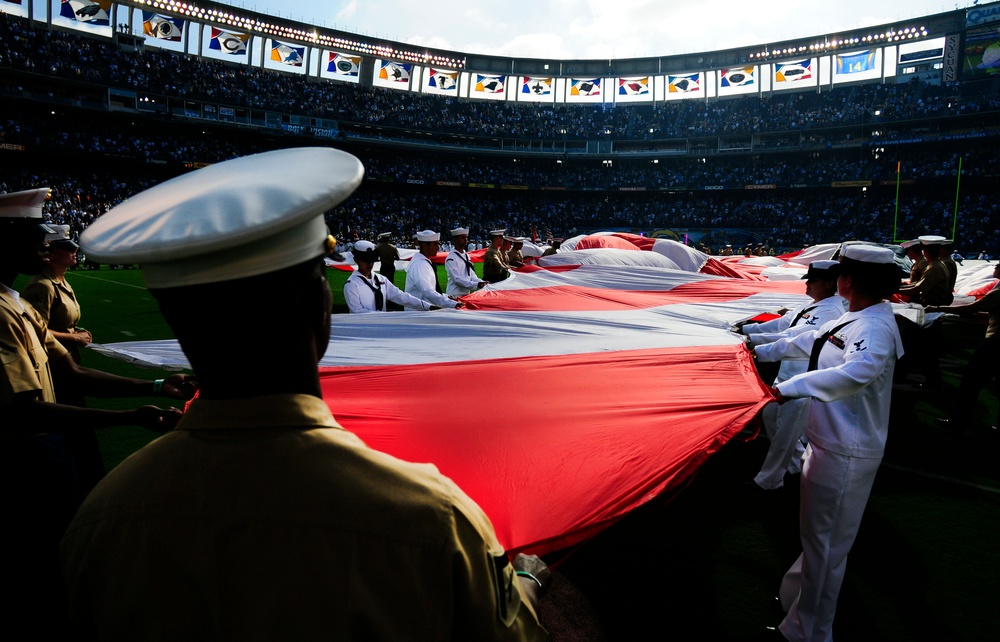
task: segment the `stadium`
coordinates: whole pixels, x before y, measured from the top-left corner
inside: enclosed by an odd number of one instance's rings
[[[399,245],[409,245],[414,232],[469,227],[471,240],[484,248],[489,230],[499,228],[537,243],[613,232],[628,238],[667,240],[717,256],[727,247],[786,257],[804,248],[857,240],[892,246],[927,233],[952,238],[964,259],[1000,255],[996,116],[1000,113],[1000,4],[995,3],[872,27],[725,50],[657,57],[602,60],[542,60],[437,50],[317,26],[213,2],[0,0],[0,193],[51,186],[45,210],[49,223],[69,225],[74,239],[106,211],[157,183],[237,157],[286,148],[331,147],[354,154],[366,168],[362,186],[324,218],[343,245],[389,232]],[[562,582],[543,614],[554,640],[679,638],[749,640],[774,619],[770,603],[782,573],[797,553],[797,493],[754,500],[737,491],[763,455],[761,439],[750,439],[762,393],[740,400],[701,452],[646,489],[623,510],[559,532],[519,530],[516,505],[497,507],[467,488],[518,550],[541,544]],[[995,436],[942,433],[932,422],[947,400],[910,391],[893,394],[892,436],[851,561],[837,616],[838,638],[862,640],[985,639],[995,630],[998,556],[987,545],[1000,522]],[[104,268],[70,274],[97,342],[165,341],[172,337],[136,270]],[[549,422],[571,401],[538,384],[536,371],[508,371],[532,383],[497,389],[501,396],[522,396],[508,411],[522,424]],[[101,448],[109,469],[154,437],[128,428],[102,431]],[[352,323],[344,314],[338,337],[346,346],[417,331],[406,325]],[[488,328],[509,345],[514,362],[553,337],[499,325]],[[982,325],[955,323],[948,328],[950,354],[963,363],[982,335]],[[473,336],[468,358],[493,359],[488,336],[450,325],[439,335],[421,328],[423,338]],[[376,363],[351,354],[331,363],[330,389]],[[712,368],[744,367],[738,347],[684,375],[714,382]],[[382,435],[355,408],[333,412],[372,445]],[[86,365],[146,378],[150,372],[88,350]],[[540,305],[527,311],[566,333],[584,332]],[[336,311],[346,311],[341,291],[348,272],[329,270]],[[793,290],[780,284],[750,294],[776,303]],[[703,403],[669,389],[661,406]],[[406,387],[406,372],[396,367],[384,385]],[[703,310],[682,318],[685,323],[720,319]],[[733,381],[721,378],[704,389],[732,391]],[[990,384],[986,413],[996,416],[995,386]],[[958,366],[944,373],[948,387],[957,387]],[[400,341],[397,353],[419,349]],[[646,333],[652,321],[633,321]]]

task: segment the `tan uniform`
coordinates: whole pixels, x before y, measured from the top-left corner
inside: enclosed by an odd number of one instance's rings
[[[941,262],[945,268],[948,276],[948,283],[949,291],[953,291],[957,281],[958,267],[954,259],[952,259],[950,255],[942,255],[940,259]]]
[[[49,364],[65,357],[66,351],[48,332],[40,315],[26,301],[19,304],[17,294],[0,284],[0,429],[0,504],[4,505],[6,549],[2,559],[6,582],[18,588],[9,595],[2,611],[6,615],[16,614],[17,619],[37,622],[43,631],[59,631],[62,624],[61,592],[56,555],[59,538],[81,499],[73,466],[67,463],[70,456],[61,435],[48,433],[53,426],[15,423],[8,408],[17,396],[23,395],[38,401],[55,402],[55,393]]]
[[[507,262],[508,266],[520,266],[524,264],[522,252],[520,250],[512,249],[507,254]]]
[[[74,333],[82,313],[71,286],[65,279],[58,281],[52,273],[46,270],[42,274],[32,277],[23,290],[22,297],[30,302],[39,314],[47,323],[48,328],[60,332]],[[75,461],[81,491],[84,496],[104,476],[105,470],[95,430],[76,427],[62,435]],[[66,376],[54,375],[58,403],[82,407],[86,406],[84,394]],[[76,342],[64,343],[60,341],[77,364],[81,363],[80,347]]]
[[[506,279],[509,275],[509,266],[506,261],[504,253],[498,249],[491,247],[486,251],[484,256],[483,273],[483,278],[491,283],[495,283]]]
[[[29,301],[46,322],[49,328],[58,332],[74,333],[81,317],[81,310],[71,286],[66,280],[58,281],[50,272],[46,271],[39,275],[34,276],[23,289],[22,296],[25,300]],[[80,362],[78,345],[74,344],[66,346],[76,362]]]
[[[913,284],[920,280],[928,266],[928,261],[922,257],[914,262],[911,267],[909,283]]]
[[[376,251],[379,258],[380,264],[379,274],[385,277],[391,282],[393,282],[396,269],[395,266],[395,261],[400,260],[397,248],[389,242],[381,242],[376,247]]]
[[[532,640],[546,637],[512,573],[487,517],[459,488],[430,465],[410,464],[371,449],[336,423],[323,400],[307,395],[275,395],[256,399],[195,401],[177,428],[122,462],[87,498],[62,541],[72,615],[85,632],[104,640],[181,639],[197,632],[198,637],[241,640],[305,639],[424,640]]]
[[[953,299],[952,291],[948,283],[949,279],[947,270],[942,261],[938,260],[928,264],[921,278],[910,286],[905,286],[900,289],[900,293],[909,295],[913,299],[924,305],[949,305]]]
[[[36,391],[38,400],[55,403],[55,395],[49,363],[65,355],[66,351],[47,331],[45,322],[29,303],[22,300],[20,306],[15,295],[0,286],[0,360],[3,366],[3,376],[0,380],[0,411],[10,403],[17,394]]]

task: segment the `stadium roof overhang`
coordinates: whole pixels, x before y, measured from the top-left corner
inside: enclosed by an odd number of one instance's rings
[[[567,60],[507,57],[475,54],[423,47],[319,26],[210,1],[148,0],[124,0],[123,4],[143,10],[179,16],[200,22],[222,26],[257,35],[279,37],[293,42],[410,63],[486,73],[560,77],[603,76],[619,77],[697,71],[737,65],[754,64],[813,55],[889,45],[958,33],[965,28],[966,11],[958,10],[871,27],[729,49],[667,56],[619,59]]]

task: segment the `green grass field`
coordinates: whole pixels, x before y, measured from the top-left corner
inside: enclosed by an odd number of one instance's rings
[[[123,269],[111,270],[106,266],[99,270],[76,270],[67,272],[67,278],[76,293],[82,309],[81,326],[91,331],[96,343],[109,343],[173,338],[172,333],[160,314],[156,302],[146,289],[140,269]],[[117,427],[101,430],[98,434],[105,465],[110,469],[130,454],[156,437],[155,433],[140,428]],[[83,365],[120,375],[146,379],[160,378],[171,373],[156,369],[140,368],[89,350],[83,350]],[[154,398],[109,399],[88,399],[88,405],[101,408],[122,409],[148,404],[163,405],[180,405],[158,397]],[[347,313],[343,295],[343,285],[351,273],[330,268],[327,274],[334,300],[334,313]],[[405,272],[396,272],[395,284],[402,289],[405,282]],[[28,278],[20,277],[14,284],[15,289],[22,289]],[[446,278],[443,268],[438,267],[440,282],[444,283]]]
[[[576,592],[545,607],[554,640],[644,640],[649,639],[754,640],[764,625],[778,623],[769,606],[785,569],[797,555],[797,489],[791,488],[763,498],[741,491],[741,483],[754,475],[767,448],[765,439],[733,441],[707,463],[690,485],[670,500],[648,505],[576,549],[550,559]],[[958,384],[958,365],[945,363],[946,392],[940,396],[909,390],[894,392],[889,444],[848,568],[835,626],[838,640],[993,640],[1000,629],[1000,555],[996,543],[1000,527],[1000,438],[992,434],[941,430],[931,419],[944,415]],[[100,343],[169,338],[171,334],[142,283],[141,270],[70,271],[69,275],[83,310],[82,324]],[[156,436],[140,428],[121,427],[99,431],[101,448],[109,468]],[[946,326],[949,358],[962,362],[983,335],[983,324],[950,321]],[[84,365],[120,374],[151,379],[165,375],[84,351]],[[341,288],[349,273],[328,270],[336,311],[345,312]],[[989,424],[996,419],[996,388],[992,384],[982,396],[981,418]],[[89,401],[92,406],[113,408],[164,402],[163,398]],[[402,287],[403,273],[395,281]]]

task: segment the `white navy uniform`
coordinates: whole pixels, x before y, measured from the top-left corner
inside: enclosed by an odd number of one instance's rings
[[[429,310],[431,304],[421,300],[401,290],[386,278],[374,273],[371,279],[366,278],[360,272],[355,271],[344,284],[344,295],[350,313],[382,312],[386,311],[386,302],[389,301],[415,309],[424,310]],[[375,289],[380,291],[382,295],[381,308],[376,305]]]
[[[788,614],[778,629],[790,641],[806,640],[823,642],[831,640],[837,599],[845,574],[847,556],[854,541],[886,443],[894,366],[904,350],[889,302],[882,302],[825,323],[820,330],[803,333],[754,348],[760,360],[773,361],[792,356],[809,357],[816,339],[822,339],[816,370],[796,375],[776,386],[783,397],[812,397],[806,429],[809,442],[803,464],[800,507],[800,536],[804,551],[783,578],[780,595]]]
[[[437,282],[436,277],[436,267],[427,257],[418,252],[411,259],[407,271],[405,291],[413,296],[443,308],[457,308],[457,302],[436,291]]]
[[[753,481],[766,491],[783,487],[785,472],[796,473],[800,471],[804,445],[801,440],[805,428],[810,399],[804,398],[791,400],[783,404],[768,404],[762,412],[763,425],[771,443],[760,471]],[[811,301],[788,312],[781,317],[759,324],[746,324],[741,331],[750,337],[751,344],[757,346],[819,328],[826,322],[841,317],[847,310],[847,301],[837,294],[818,301]],[[778,384],[808,369],[808,359],[790,356],[783,359],[774,383]]]
[[[446,272],[448,280],[446,294],[450,296],[464,296],[476,290],[482,280],[477,275],[467,253],[456,250],[452,250],[448,255],[445,261]]]

